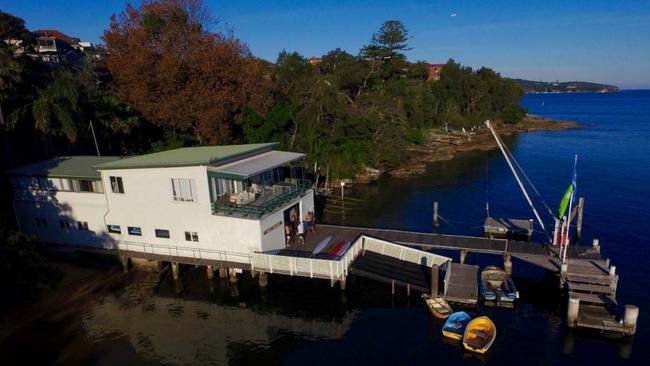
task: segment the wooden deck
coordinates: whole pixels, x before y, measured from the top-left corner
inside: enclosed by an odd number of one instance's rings
[[[417,264],[405,262],[398,259],[386,256],[373,252],[364,252],[356,258],[351,267],[351,273],[364,277],[390,284],[392,283],[402,287],[409,287],[414,290],[426,293],[430,293],[431,269]]]
[[[455,263],[451,263],[451,269],[447,292],[444,298],[449,302],[469,306],[476,306],[478,302],[478,266]]]

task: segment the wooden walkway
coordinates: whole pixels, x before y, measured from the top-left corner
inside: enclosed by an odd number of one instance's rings
[[[445,299],[449,302],[466,306],[476,306],[478,303],[478,266],[455,263],[451,263],[451,268],[449,282],[447,285],[447,289]]]

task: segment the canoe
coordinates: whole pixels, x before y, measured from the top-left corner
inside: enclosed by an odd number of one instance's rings
[[[487,266],[481,273],[481,291],[483,298],[487,301],[495,301],[505,303],[510,303],[519,298],[519,294],[511,277],[504,272],[501,268],[494,266]]]
[[[440,297],[433,299],[427,294],[422,294],[422,298],[432,314],[436,317],[440,319],[446,319],[451,315],[453,311],[451,307],[444,299]]]
[[[341,252],[345,246],[346,243],[345,240],[342,240],[340,241],[329,249],[328,251],[327,249],[327,254],[328,254],[334,257],[338,256]]]
[[[319,242],[312,252],[313,256],[314,255],[318,254],[325,249],[331,240],[332,239],[332,235],[330,235],[328,236]]]
[[[496,327],[492,321],[486,316],[482,316],[471,320],[467,325],[463,337],[463,344],[464,348],[470,351],[482,354],[488,351],[496,338]]]
[[[471,321],[471,317],[465,312],[461,311],[462,312],[455,312],[449,316],[442,329],[443,336],[456,340],[462,340],[467,324]]]

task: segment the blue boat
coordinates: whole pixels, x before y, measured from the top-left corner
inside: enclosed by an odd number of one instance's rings
[[[467,313],[460,311],[461,312],[456,312],[449,316],[442,329],[442,334],[446,337],[457,340],[461,340],[463,336],[467,324],[471,321],[471,317]]]

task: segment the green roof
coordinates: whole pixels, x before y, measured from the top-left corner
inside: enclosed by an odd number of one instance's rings
[[[219,162],[223,163],[233,161],[240,157],[245,157],[258,152],[270,150],[278,143],[262,143],[258,144],[207,146],[182,148],[138,156],[130,157],[97,165],[96,168],[100,170],[117,169],[151,168],[205,165],[213,164]]]
[[[69,157],[57,157],[8,171],[12,174],[34,176],[41,176],[67,178],[75,178],[100,179],[100,173],[93,167],[100,164],[113,162],[121,158],[113,156],[98,157],[96,156],[71,156]]]

